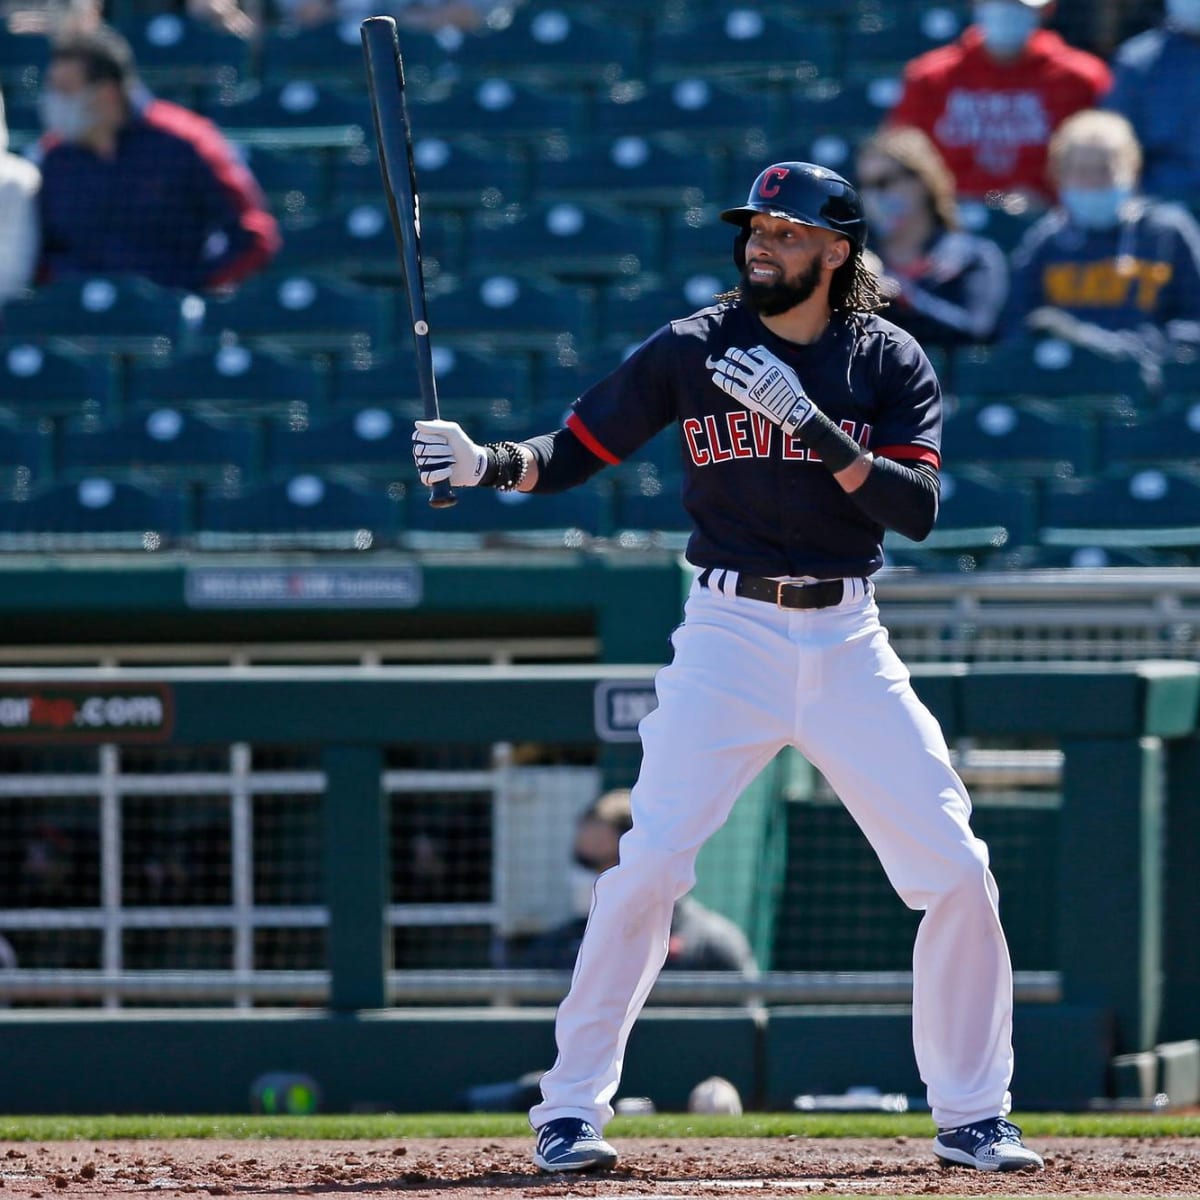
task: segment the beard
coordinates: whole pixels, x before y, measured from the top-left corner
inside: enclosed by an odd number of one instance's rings
[[[775,316],[784,313],[808,300],[814,293],[820,282],[822,270],[819,257],[814,257],[808,268],[791,278],[783,277],[772,283],[751,282],[749,275],[750,263],[742,267],[741,290],[750,307],[760,316]]]

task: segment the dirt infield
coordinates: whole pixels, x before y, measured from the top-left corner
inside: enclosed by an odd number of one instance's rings
[[[408,1139],[392,1141],[215,1140],[0,1143],[0,1187],[3,1195],[136,1196],[211,1195],[245,1197],[356,1194],[492,1200],[496,1197],[591,1197],[614,1200],[733,1195],[792,1197],[810,1192],[861,1196],[921,1194],[1055,1196],[1056,1195],[1200,1197],[1200,1138],[1134,1139],[1107,1138],[1030,1139],[1048,1160],[1045,1172],[1004,1176],[937,1167],[925,1139],[818,1139],[785,1137],[769,1139],[620,1140],[621,1162],[616,1171],[600,1176],[539,1175],[530,1165],[528,1139]]]

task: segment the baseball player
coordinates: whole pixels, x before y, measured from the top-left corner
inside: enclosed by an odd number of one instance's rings
[[[416,421],[414,455],[422,482],[551,492],[564,489],[627,457],[668,425],[675,425],[683,463],[683,502],[694,523],[686,557],[696,570],[669,664],[656,675],[657,708],[641,722],[642,768],[632,794],[633,827],[621,838],[619,864],[599,876],[570,988],[556,1019],[557,1061],[541,1080],[543,1100],[531,1110],[536,1164],[547,1171],[611,1168],[618,1155],[602,1134],[619,1081],[627,1038],[665,959],[674,900],[692,888],[697,851],[727,817],[737,796],[783,746],[794,745],[821,771],[863,830],[904,903],[924,913],[914,949],[913,1042],[938,1132],[932,1147],[941,1160],[991,1171],[1042,1167],[1006,1115],[1010,1108],[1012,977],[986,847],[969,828],[970,802],[935,719],[918,699],[880,621],[871,576],[880,566],[885,528],[918,540],[928,535],[937,513],[941,402],[938,380],[912,336],[874,314],[881,297],[862,260],[866,229],[859,196],[842,177],[817,165],[785,161],[768,167],[754,181],[746,204],[721,214],[738,229],[732,254],[741,274],[738,291],[657,331],[615,371],[578,397],[563,429],[520,443],[477,444],[453,421]]]

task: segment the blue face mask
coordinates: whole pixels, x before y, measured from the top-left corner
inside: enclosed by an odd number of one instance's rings
[[[975,22],[980,27],[985,45],[988,50],[1000,57],[1011,57],[1022,50],[1040,23],[1038,11],[1023,4],[1005,0],[983,0],[975,8]]]
[[[1113,186],[1102,188],[1062,188],[1060,194],[1060,200],[1072,223],[1086,229],[1101,229],[1110,228],[1118,224],[1121,208],[1132,194],[1131,186]]]
[[[868,225],[872,231],[882,237],[887,237],[894,233],[909,217],[913,208],[908,197],[888,191],[869,190],[864,188],[861,193],[863,206]]]
[[[1182,32],[1195,35],[1200,35],[1200,0],[1166,0],[1166,15],[1171,25]]]

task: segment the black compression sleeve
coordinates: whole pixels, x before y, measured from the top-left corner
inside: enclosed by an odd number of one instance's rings
[[[835,474],[851,465],[863,452],[858,443],[821,411],[815,409],[811,416],[796,432],[796,437],[807,446],[818,453],[828,470]]]
[[[605,463],[584,446],[569,429],[561,428],[554,432],[525,440],[522,444],[531,450],[538,467],[538,479],[531,491],[549,493],[564,491],[585,481],[602,469]]]
[[[914,541],[923,541],[931,531],[937,516],[940,485],[936,472],[924,463],[909,467],[891,459],[875,457],[864,484],[848,495],[866,515],[885,528],[893,530]]]

